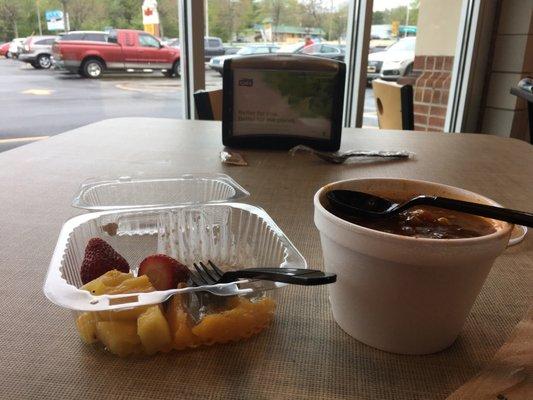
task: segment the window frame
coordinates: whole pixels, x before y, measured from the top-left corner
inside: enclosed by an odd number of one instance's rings
[[[368,55],[373,7],[373,0],[349,0],[345,52],[339,51],[345,54],[346,73],[343,118],[343,127],[362,127],[367,74]],[[477,33],[481,24],[480,11],[482,0],[463,0],[461,21],[458,28],[457,43],[459,53],[455,55],[445,126],[446,131],[460,131],[464,125],[465,116],[468,112],[466,100],[470,93],[469,88],[472,78],[474,53],[480,39]],[[204,28],[205,18],[204,7],[206,2],[191,0],[177,0],[180,16],[180,25],[182,72],[184,95],[184,119],[195,119],[194,102],[194,92],[205,88],[204,37]],[[297,51],[303,54],[304,48]]]

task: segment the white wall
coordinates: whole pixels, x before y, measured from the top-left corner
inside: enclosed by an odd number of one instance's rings
[[[417,37],[415,55],[434,56],[455,56],[457,33],[461,12],[462,0],[420,0]]]

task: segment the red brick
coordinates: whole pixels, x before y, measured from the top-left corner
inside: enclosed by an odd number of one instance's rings
[[[448,75],[443,82],[443,83],[442,87],[448,89],[450,88],[451,82],[451,77],[452,76]]]
[[[415,124],[417,124],[426,125],[428,120],[427,116],[425,115],[421,115],[415,114],[414,116],[414,120]]]
[[[433,56],[429,56],[426,58],[425,69],[427,71],[432,71],[434,70],[435,62],[435,57]]]
[[[433,94],[431,102],[433,104],[440,104],[442,93],[442,91],[438,89],[435,89],[433,92]]]
[[[436,88],[440,88],[443,87],[443,84],[446,78],[445,74],[439,73],[439,76],[435,79],[434,83],[434,87]]]
[[[417,87],[415,90],[414,99],[415,102],[418,102],[422,101],[423,93],[423,89]]]
[[[422,99],[424,103],[430,103],[431,101],[432,96],[432,92],[433,90],[429,88],[425,88],[427,89],[424,89],[423,98],[424,99]]]
[[[414,126],[414,130],[417,131],[426,131],[427,129],[426,125],[422,125],[416,124]]]
[[[428,121],[428,126],[430,127],[441,128],[441,130],[444,126],[445,119],[443,118],[437,117],[433,117],[431,116]]]
[[[429,111],[429,106],[422,104],[414,104],[414,113],[417,114],[427,115]]]
[[[414,70],[421,70],[423,71],[425,67],[425,56],[415,56],[413,67]]]
[[[443,90],[441,98],[440,104],[446,104],[448,103],[449,91],[447,90]]]
[[[430,110],[429,115],[432,117],[445,117],[446,115],[446,107],[432,105]],[[432,103],[435,104],[435,102]]]
[[[453,66],[453,61],[454,57],[452,56],[448,56],[446,57],[445,57],[443,69],[446,71],[451,71]]]
[[[443,69],[444,61],[444,57],[442,56],[439,56],[435,57],[435,65],[434,69],[438,71],[442,70]]]

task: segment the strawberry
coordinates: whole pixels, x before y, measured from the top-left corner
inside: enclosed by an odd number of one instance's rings
[[[85,284],[99,277],[109,271],[115,269],[125,273],[129,272],[129,266],[127,261],[119,254],[105,241],[99,238],[92,238],[89,241],[85,249],[85,253],[80,272],[82,283]]]
[[[138,276],[147,275],[150,281],[156,290],[165,290],[177,288],[179,282],[187,282],[189,275],[189,270],[187,267],[171,257],[161,254],[157,254],[146,257],[141,263],[138,272]]]

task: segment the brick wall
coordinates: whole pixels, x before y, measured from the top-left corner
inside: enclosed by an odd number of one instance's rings
[[[412,76],[417,78],[413,82],[414,96],[414,114],[415,130],[422,131],[443,131],[451,80],[451,73],[454,56],[430,56],[416,55],[414,62]]]

